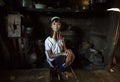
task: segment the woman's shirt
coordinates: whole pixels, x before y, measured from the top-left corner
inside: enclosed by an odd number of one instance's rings
[[[63,41],[64,40],[60,39],[57,41],[52,38],[50,36],[46,38],[48,39],[45,40],[45,53],[48,61],[53,61],[54,59],[55,58],[50,58],[47,52],[49,50],[51,50],[53,54],[57,54],[56,55],[60,54],[63,50],[64,46],[63,45]]]

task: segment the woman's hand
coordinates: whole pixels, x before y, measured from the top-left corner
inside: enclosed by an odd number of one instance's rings
[[[66,52],[62,52],[61,55],[63,55],[67,56],[68,54]]]
[[[65,52],[67,55],[71,54],[72,52],[72,50],[70,49],[66,49]]]
[[[70,49],[66,49],[65,51],[60,54],[63,55],[67,56],[72,53],[72,50]]]

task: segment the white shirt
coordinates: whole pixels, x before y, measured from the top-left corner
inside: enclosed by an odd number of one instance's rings
[[[47,50],[51,50],[53,54],[57,54],[56,55],[60,53],[61,53],[61,49],[60,46],[64,47],[63,46],[63,40],[62,39],[57,41],[56,41],[52,38],[50,36],[46,38],[48,39],[45,40],[45,52],[47,59],[47,60],[50,65],[50,62],[54,60],[54,58],[50,58],[47,52]]]

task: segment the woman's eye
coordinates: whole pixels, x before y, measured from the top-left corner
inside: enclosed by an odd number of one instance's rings
[[[55,23],[52,24],[55,25]]]

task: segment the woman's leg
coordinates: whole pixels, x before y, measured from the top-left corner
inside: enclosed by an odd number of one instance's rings
[[[66,60],[66,56],[61,55],[59,56],[53,61],[52,62],[53,66],[58,69],[58,71],[62,72],[66,70],[65,69],[63,66]]]

